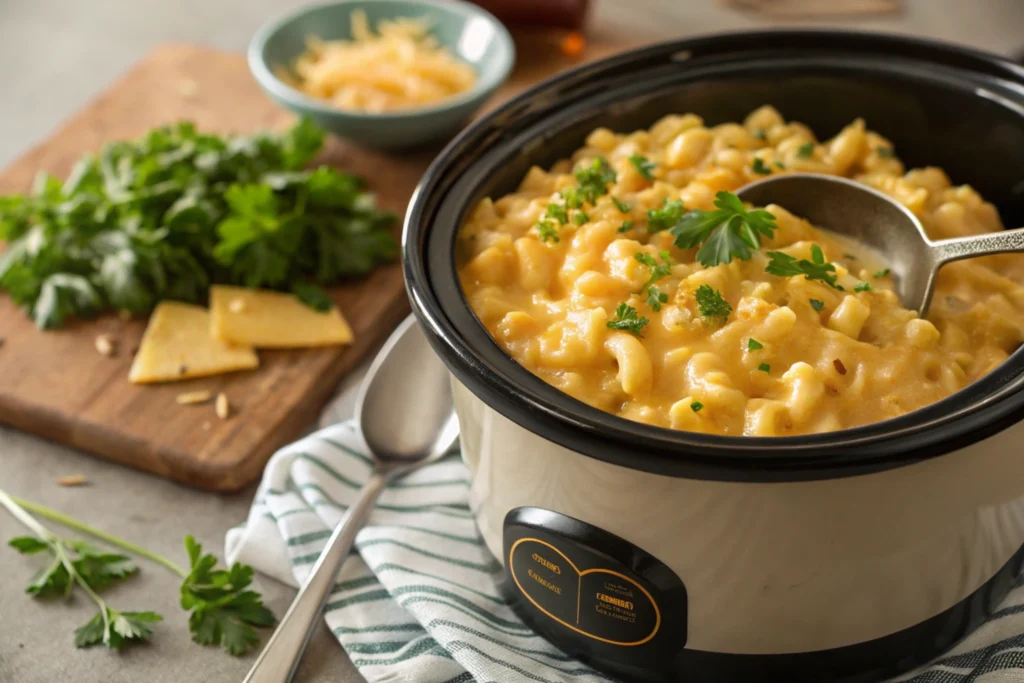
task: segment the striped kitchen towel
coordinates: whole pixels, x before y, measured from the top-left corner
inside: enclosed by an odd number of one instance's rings
[[[356,538],[357,550],[343,567],[326,609],[325,620],[360,672],[371,683],[464,683],[497,681],[519,683],[586,683],[612,680],[560,652],[525,626],[495,589],[502,570],[479,538],[468,504],[468,473],[458,456],[450,456],[393,483],[383,494],[368,524]],[[230,562],[240,561],[295,587],[304,581],[333,528],[371,472],[363,441],[351,421],[322,429],[279,451],[269,462],[246,523],[228,532],[226,554]],[[1019,683],[1024,680],[1024,587],[1017,587],[990,621],[933,664],[898,680],[911,683]]]

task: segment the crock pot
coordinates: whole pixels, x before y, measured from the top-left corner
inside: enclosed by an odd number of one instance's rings
[[[416,316],[453,375],[463,454],[472,474],[471,501],[481,535],[504,569],[506,595],[528,624],[565,651],[624,679],[728,683],[732,681],[876,681],[922,664],[956,642],[990,614],[1012,586],[1024,559],[1024,353],[1020,349],[996,371],[946,400],[896,419],[835,433],[783,438],[737,438],[674,431],[628,421],[577,402],[520,367],[494,342],[469,308],[458,283],[453,247],[456,231],[479,198],[511,192],[531,165],[548,166],[581,146],[588,132],[602,125],[622,132],[647,127],[664,114],[694,112],[711,124],[739,120],[762,104],[773,104],[788,118],[807,123],[824,139],[858,116],[893,141],[909,167],[935,164],[997,205],[1007,226],[1023,223],[1020,207],[1024,176],[1024,70],[993,55],[905,37],[836,32],[784,32],[717,35],[656,45],[587,65],[543,83],[498,109],[453,140],[426,172],[407,212],[403,245],[407,286]]]

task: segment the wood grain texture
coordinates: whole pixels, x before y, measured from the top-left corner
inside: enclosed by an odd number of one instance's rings
[[[399,263],[378,269],[369,278],[333,288],[332,295],[354,330],[356,341],[350,347],[260,352],[261,366],[258,370],[160,385],[136,386],[127,381],[128,369],[146,323],[140,320],[123,320],[115,316],[74,323],[61,330],[40,332],[8,298],[0,296],[0,421],[120,463],[204,489],[236,491],[256,479],[269,456],[311,424],[337,384],[409,312]],[[266,99],[250,77],[243,56],[197,46],[171,44],[158,47],[92,103],[71,118],[47,140],[27,152],[0,174],[0,193],[25,192],[40,169],[63,177],[80,156],[110,140],[136,137],[151,128],[184,118],[217,133],[245,133],[288,125],[291,116]],[[381,205],[401,215],[417,182],[437,148],[389,156],[331,139],[320,161],[365,176]],[[520,58],[516,73],[494,101],[508,97],[541,78],[572,64],[557,51],[557,35],[534,34],[517,36]],[[212,404],[181,406],[174,401],[178,393],[203,389],[227,394],[233,409],[229,420],[217,419]],[[98,334],[109,334],[117,343],[117,353],[111,358],[98,353],[93,342]],[[592,58],[616,51],[614,43],[592,44],[585,57]]]

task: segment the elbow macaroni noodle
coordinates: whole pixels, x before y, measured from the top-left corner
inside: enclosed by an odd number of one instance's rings
[[[496,200],[482,199],[462,228],[457,245],[462,286],[473,311],[507,353],[531,372],[580,401],[632,420],[694,432],[758,436],[791,435],[841,430],[902,415],[948,396],[995,368],[1024,341],[1024,257],[990,256],[943,267],[928,321],[901,306],[880,257],[815,227],[778,206],[766,207],[776,218],[777,230],[751,258],[706,268],[694,261],[695,250],[676,249],[670,232],[648,233],[646,213],[678,198],[688,209],[712,209],[716,192],[736,189],[768,172],[804,171],[843,175],[891,195],[916,214],[934,240],[1003,229],[995,209],[968,186],[954,186],[940,168],[905,170],[887,140],[856,120],[832,139],[819,143],[805,125],[785,121],[775,109],[763,106],[740,123],[707,126],[694,114],[666,116],[648,129],[624,135],[600,128],[589,135],[584,147],[548,171],[532,167],[516,192]],[[558,228],[558,240],[541,241],[537,226],[550,202],[559,202],[559,191],[576,183],[572,172],[601,156],[617,173],[606,194],[588,205],[581,226],[571,220]],[[809,260],[816,244],[833,265],[844,291],[799,276],[783,277],[766,273],[766,251],[776,250]],[[667,249],[672,265],[655,286],[668,297],[655,311],[642,294],[652,269],[635,259],[640,251],[656,259]],[[694,293],[703,284],[718,290],[733,309],[724,321],[701,318]],[[637,335],[607,327],[624,301],[649,321]],[[647,179],[629,158],[638,153],[656,164],[652,179]],[[854,291],[859,281],[872,284],[869,291]]]

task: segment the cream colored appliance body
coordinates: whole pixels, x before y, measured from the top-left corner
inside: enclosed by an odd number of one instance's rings
[[[958,604],[991,579],[1024,544],[1024,427],[1021,423],[963,449],[929,461],[869,475],[805,482],[753,483],[684,479],[625,468],[582,455],[538,436],[498,413],[453,379],[464,458],[472,474],[471,503],[483,538],[494,556],[503,561],[503,521],[510,510],[531,505],[567,515],[622,537],[667,564],[685,585],[688,597],[687,648],[721,653],[750,654],[796,653],[838,648],[882,637],[914,626]]]

